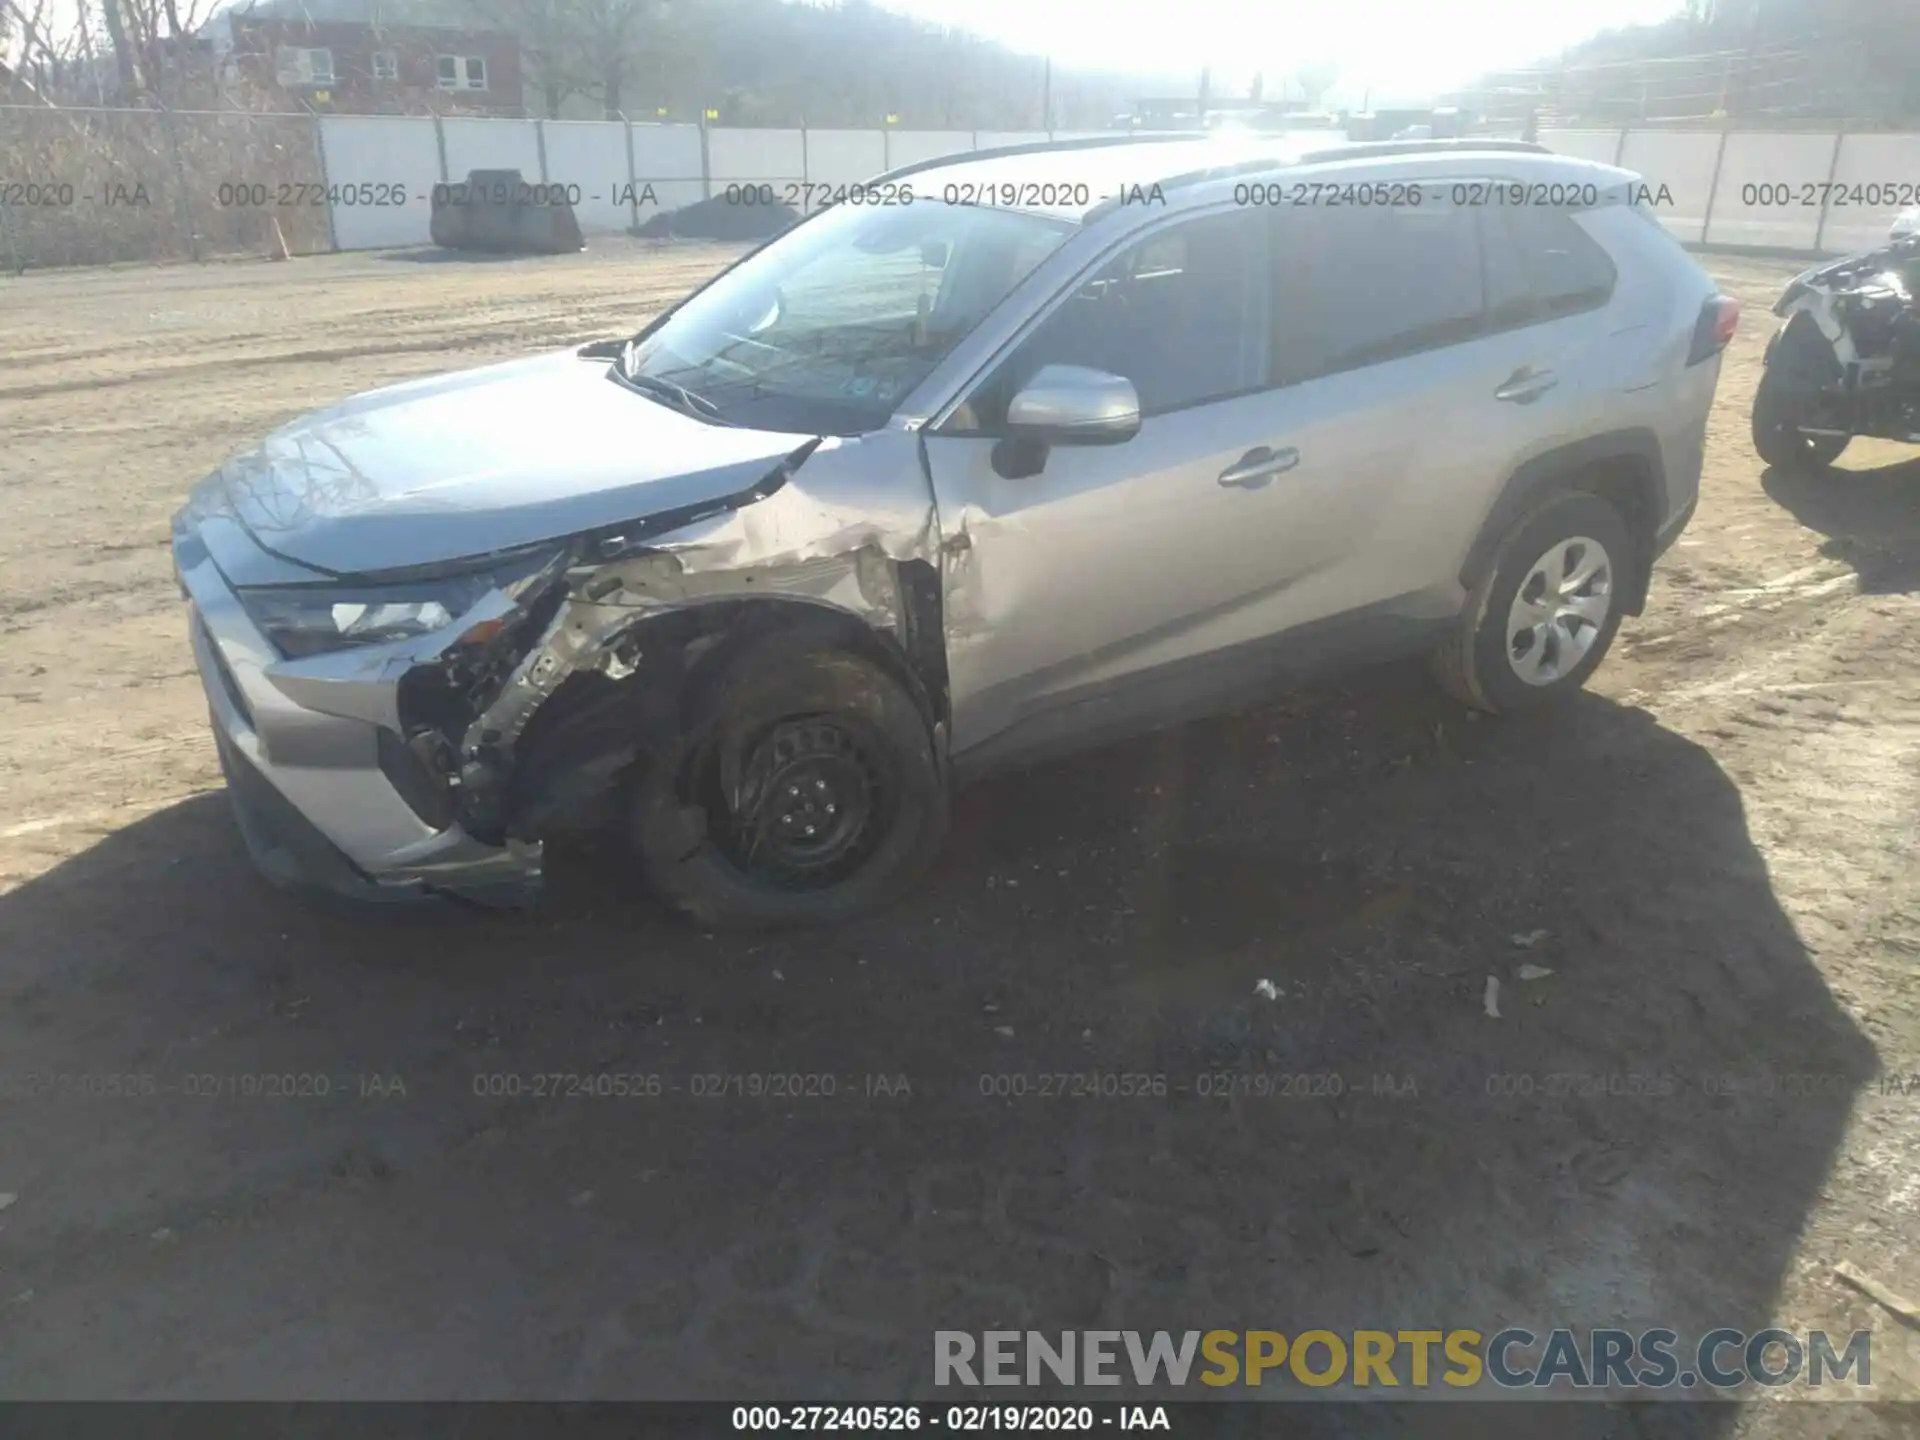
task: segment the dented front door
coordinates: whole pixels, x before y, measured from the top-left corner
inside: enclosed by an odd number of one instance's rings
[[[1284,480],[1293,462],[1265,395],[1267,269],[1264,230],[1247,211],[1232,209],[1174,221],[1147,232],[1042,322],[982,386],[975,411],[925,437],[928,468],[940,515],[955,755],[1023,726],[1085,733],[1124,719],[1144,688],[1174,665],[1229,644],[1246,598],[1272,582],[1285,525]],[[1047,362],[1085,365],[1129,378],[1141,395],[1140,433],[1120,445],[1053,446],[1040,473],[1011,479],[995,471],[993,413],[1025,378]]]
[[[948,655],[954,712],[953,746],[957,754],[1053,709],[1087,708],[1088,728],[1099,728],[1101,707],[1129,704],[1128,688],[1152,683],[1153,673],[1205,655],[1239,640],[1248,602],[1286,568],[1281,525],[1290,506],[1275,490],[1296,458],[1273,428],[1267,397],[1253,396],[1145,420],[1139,436],[1120,446],[1054,449],[1042,474],[1012,481],[994,474],[990,440],[928,437],[929,461],[943,524]],[[1253,451],[1273,452],[1264,474]]]

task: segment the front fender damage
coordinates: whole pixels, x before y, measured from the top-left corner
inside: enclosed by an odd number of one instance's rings
[[[744,491],[579,538],[545,590],[522,597],[521,612],[481,646],[452,646],[404,675],[396,708],[408,751],[447,798],[448,810],[468,836],[516,858],[530,895],[539,883],[545,839],[552,834],[615,828],[627,782],[652,757],[672,752],[705,663],[769,625],[813,626],[888,653],[924,700],[932,723],[944,729],[945,669],[933,565],[938,542],[933,504],[873,483],[874,465],[860,463],[860,440],[811,440]]]

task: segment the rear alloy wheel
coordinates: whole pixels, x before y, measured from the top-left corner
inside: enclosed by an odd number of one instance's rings
[[[1593,494],[1573,493],[1544,502],[1510,529],[1486,574],[1473,591],[1454,632],[1433,656],[1434,672],[1444,688],[1468,705],[1497,713],[1530,708],[1577,690],[1602,661],[1622,618],[1618,603],[1637,553],[1623,521],[1610,502]]]
[[[907,690],[883,669],[862,657],[840,650],[797,648],[792,638],[773,635],[739,652],[703,694],[676,755],[662,756],[640,783],[631,836],[651,886],[667,903],[711,927],[750,928],[832,923],[872,910],[898,894],[938,851],[947,823],[947,793],[924,714]]]
[[[1752,436],[1756,451],[1767,464],[1789,473],[1808,474],[1825,470],[1848,447],[1851,437],[1845,434],[1809,433],[1799,427],[1801,407],[1791,386],[1777,379],[1778,372],[1771,367],[1764,371],[1755,396],[1752,418]]]
[[[1508,663],[1523,682],[1536,687],[1550,685],[1581,665],[1611,614],[1614,579],[1613,559],[1599,541],[1583,535],[1559,541],[1533,563],[1510,604],[1506,629]]]

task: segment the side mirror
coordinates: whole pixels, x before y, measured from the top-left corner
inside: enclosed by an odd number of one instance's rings
[[[949,252],[949,245],[945,240],[930,239],[923,242],[920,251],[922,263],[930,269],[943,270],[947,263]]]
[[[1138,395],[1132,383],[1123,377],[1087,367],[1052,364],[1043,366],[1009,402],[1005,429],[1010,438],[1046,445],[1111,444],[1126,442],[1138,433],[1141,421]]]
[[[1125,442],[1137,434],[1141,424],[1137,391],[1128,379],[1084,366],[1044,365],[1008,403],[1004,437],[995,445],[991,459],[996,473],[1011,480],[1037,475],[1044,469],[1050,447],[1057,445],[1104,445]]]

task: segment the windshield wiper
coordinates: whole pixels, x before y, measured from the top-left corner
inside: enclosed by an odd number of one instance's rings
[[[630,363],[621,367],[620,376],[632,386],[666,402],[684,412],[725,425],[732,425],[724,417],[719,407],[710,399],[672,381],[659,377],[636,372],[630,368]]]

